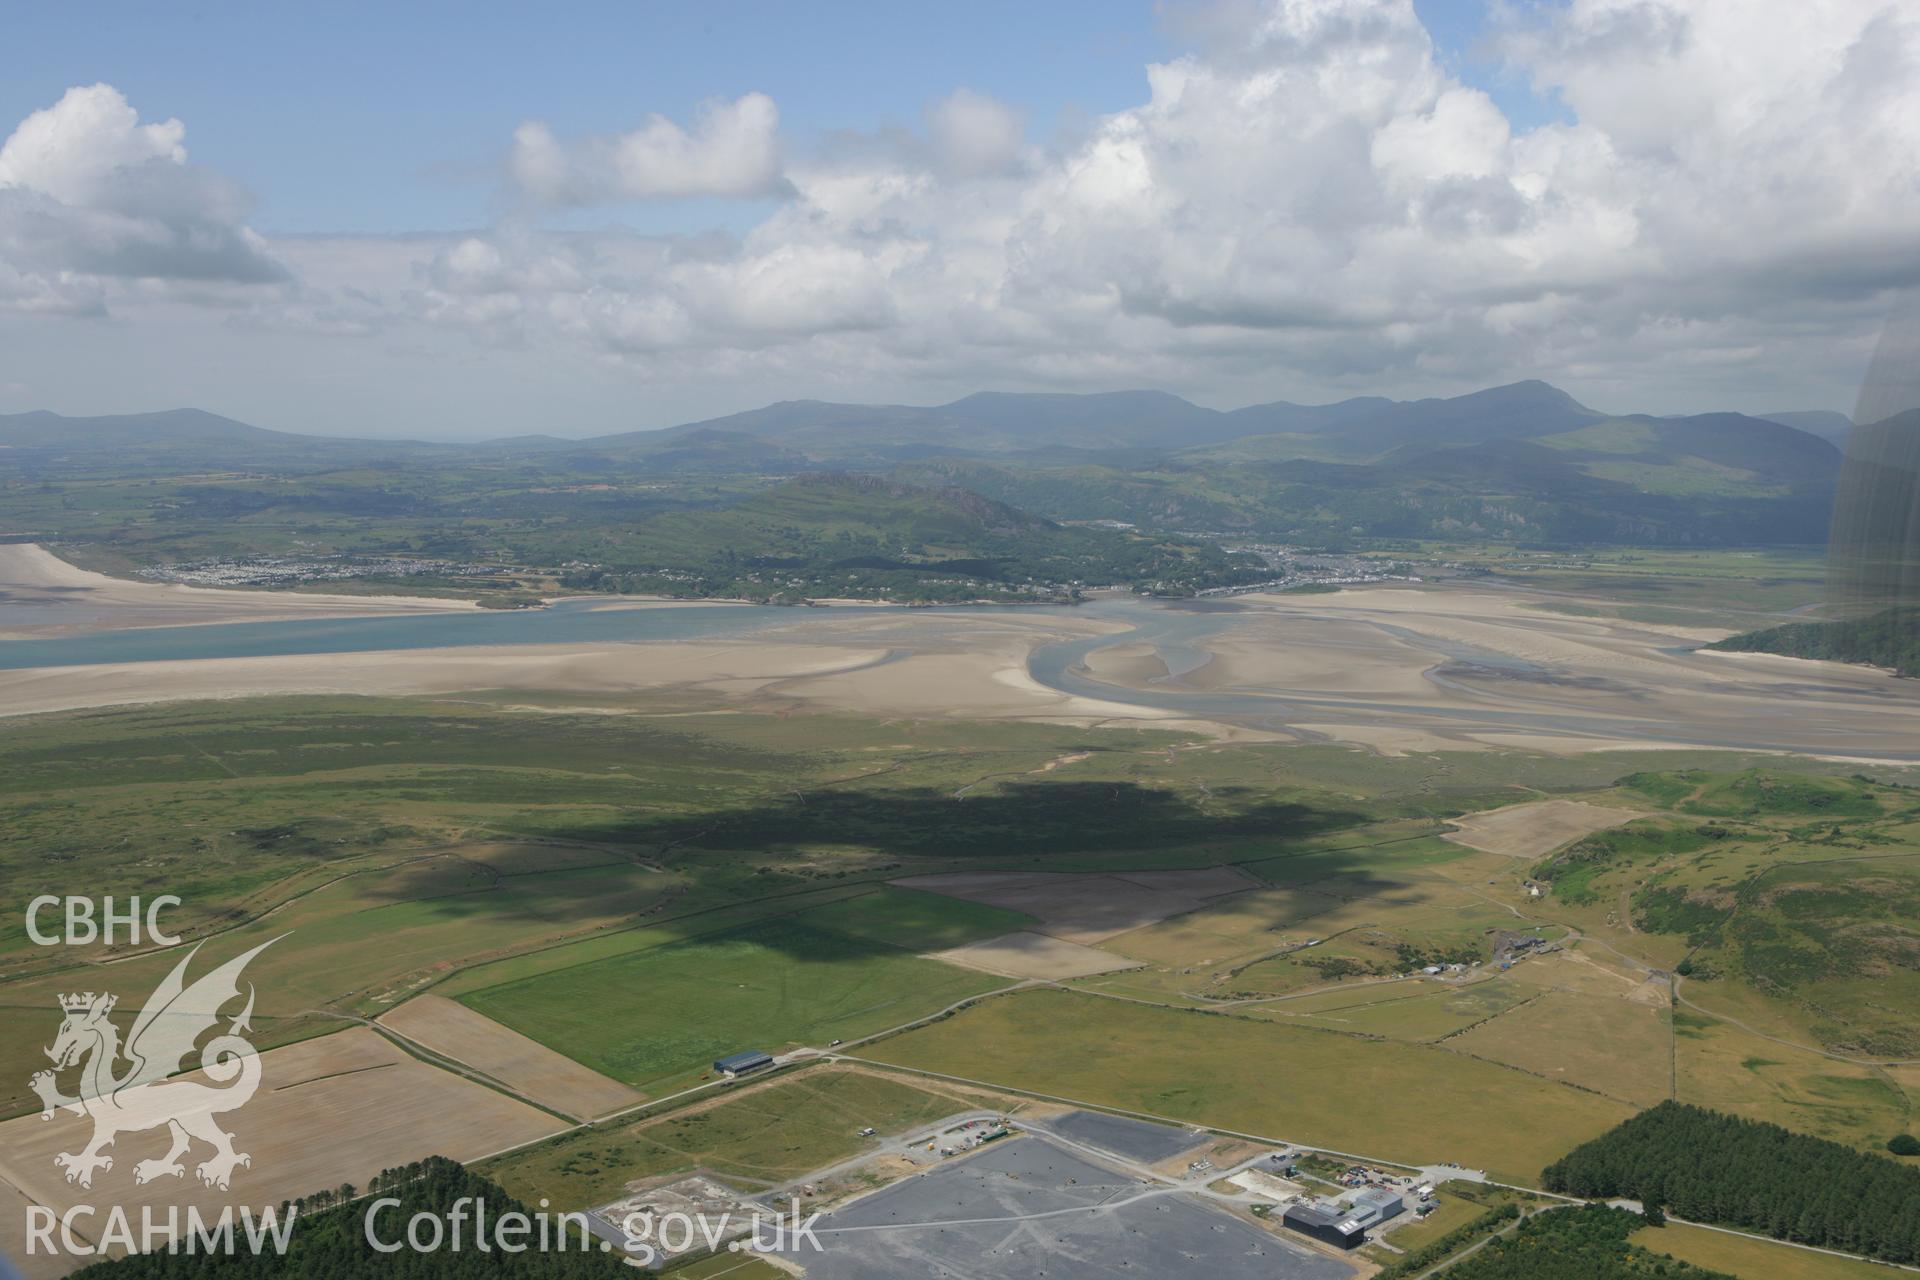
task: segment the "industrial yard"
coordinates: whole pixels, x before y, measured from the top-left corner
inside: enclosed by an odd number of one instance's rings
[[[1457,1199],[1448,1182],[1476,1196],[1458,1203],[1477,1214],[1485,1194],[1479,1174],[1453,1165],[1417,1170],[1358,1165],[1344,1158],[1104,1112],[1009,1097],[1005,1109],[973,1108],[889,1133],[849,1123],[839,1148],[852,1153],[773,1184],[704,1167],[636,1179],[590,1215],[592,1233],[638,1260],[676,1273],[705,1255],[753,1252],[753,1223],[808,1218],[818,1244],[773,1242],[772,1257],[816,1280],[851,1280],[949,1272],[963,1259],[965,1275],[983,1280],[1045,1275],[1073,1280],[1122,1274],[1167,1275],[1201,1267],[1226,1279],[1337,1280],[1370,1274],[1380,1260],[1403,1253],[1391,1237],[1405,1227],[1418,1237],[1428,1216]],[[727,1110],[744,1106],[757,1116],[810,1077],[846,1070],[816,1067],[719,1103],[705,1113],[711,1126],[728,1129]],[[677,1215],[710,1224],[710,1233],[672,1239],[655,1225]],[[777,1128],[759,1134],[778,1143]]]
[[[1134,1271],[1147,1276],[1203,1273],[1226,1280],[1345,1280],[1355,1269],[1161,1182],[1109,1167],[1046,1138],[1022,1135],[899,1183],[824,1216],[816,1232],[824,1249],[819,1255],[789,1255],[817,1280],[885,1280],[908,1275],[934,1275],[964,1260],[965,1274],[985,1280],[1020,1280],[1041,1275],[1069,1280],[1093,1280]]]

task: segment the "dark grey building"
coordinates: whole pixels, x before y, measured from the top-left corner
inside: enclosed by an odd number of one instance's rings
[[[1283,1223],[1290,1228],[1341,1248],[1351,1249],[1362,1243],[1365,1237],[1364,1228],[1338,1205],[1322,1201],[1303,1201],[1290,1205],[1283,1214]]]
[[[1366,1230],[1404,1212],[1404,1201],[1399,1194],[1383,1188],[1369,1188],[1349,1197],[1337,1200],[1299,1201],[1288,1207],[1282,1216],[1283,1223],[1293,1229],[1342,1248],[1352,1248],[1364,1241]]]

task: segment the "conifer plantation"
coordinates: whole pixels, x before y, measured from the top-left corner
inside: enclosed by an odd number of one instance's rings
[[[1791,1241],[1905,1264],[1920,1259],[1920,1168],[1764,1123],[1670,1101],[1662,1103],[1576,1149],[1544,1171],[1547,1189],[1580,1197],[1629,1197],[1687,1220],[1735,1227]]]

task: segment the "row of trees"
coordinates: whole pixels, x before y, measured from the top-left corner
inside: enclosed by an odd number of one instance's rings
[[[1499,1229],[1522,1215],[1518,1204],[1508,1203],[1480,1214],[1476,1218],[1431,1242],[1397,1259],[1379,1272],[1374,1280],[1398,1280],[1402,1277],[1419,1275],[1466,1247],[1470,1243]]]
[[[1686,1219],[1738,1227],[1796,1242],[1871,1256],[1895,1263],[1920,1262],[1920,1168],[1768,1124],[1668,1101],[1577,1148],[1544,1172],[1547,1189],[1583,1197],[1628,1197]]]

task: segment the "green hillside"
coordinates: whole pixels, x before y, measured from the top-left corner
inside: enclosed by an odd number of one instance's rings
[[[1920,994],[1920,853],[1914,853],[1920,798],[1913,790],[1856,777],[1815,776],[1753,768],[1733,774],[1693,770],[1631,774],[1619,783],[1666,813],[1580,839],[1534,866],[1532,876],[1547,883],[1556,909],[1602,913],[1628,909],[1633,929],[1646,940],[1665,939],[1688,1000],[1711,1010],[1736,1009],[1788,1021],[1794,1032],[1839,1055],[1904,1058],[1920,1054],[1920,1034],[1911,1013]]]
[[[448,592],[522,604],[557,586],[780,598],[831,594],[916,601],[1067,598],[1080,585],[1123,584],[1176,594],[1249,580],[1247,566],[1194,540],[1207,534],[1324,546],[1360,539],[1695,547],[1825,542],[1841,463],[1832,444],[1787,425],[1732,413],[1673,418],[1602,415],[1545,383],[1525,382],[1446,399],[1399,402],[1368,396],[1317,407],[1276,402],[1223,413],[1157,391],[1078,395],[980,394],[932,407],[791,401],[689,426],[571,440],[544,433],[470,445],[303,436],[260,429],[192,409],[92,419],[33,413],[0,417],[0,537],[48,542],[106,572],[278,558],[313,568],[309,581],[352,579],[359,589]],[[1071,523],[1121,521],[1135,530],[1071,528]],[[879,477],[861,488],[841,473]]]
[[[1119,519],[1150,529],[1215,531],[1318,543],[1351,536],[1699,546],[1821,542],[1828,528],[1837,455],[1829,444],[1802,436],[1824,453],[1809,460],[1764,461],[1743,470],[1715,460],[1720,450],[1684,426],[1644,427],[1634,424],[1631,431],[1603,431],[1576,441],[1507,439],[1433,449],[1407,445],[1375,461],[1335,461],[1301,455],[1278,461],[1259,458],[1270,440],[1263,437],[1143,465],[1050,467],[971,459],[930,460],[899,468],[895,473],[915,482],[957,484],[1056,519]],[[1635,433],[1643,431],[1647,448],[1638,449]]]
[[[1825,622],[1795,623],[1736,635],[1705,646],[1711,650],[1760,653],[1870,665],[1886,668],[1903,677],[1920,673],[1920,607],[1907,606],[1888,609],[1862,619]]]
[[[1252,557],[1232,555],[1211,544],[1110,530],[1066,527],[958,487],[924,488],[869,476],[826,474],[799,477],[726,506],[669,512],[632,526],[608,525],[583,538],[578,554],[595,562],[564,577],[564,586],[696,596],[742,595],[754,598],[841,596],[932,602],[983,599],[1070,599],[1081,586],[1126,585],[1149,593],[1178,595],[1261,577],[1261,564]]]

